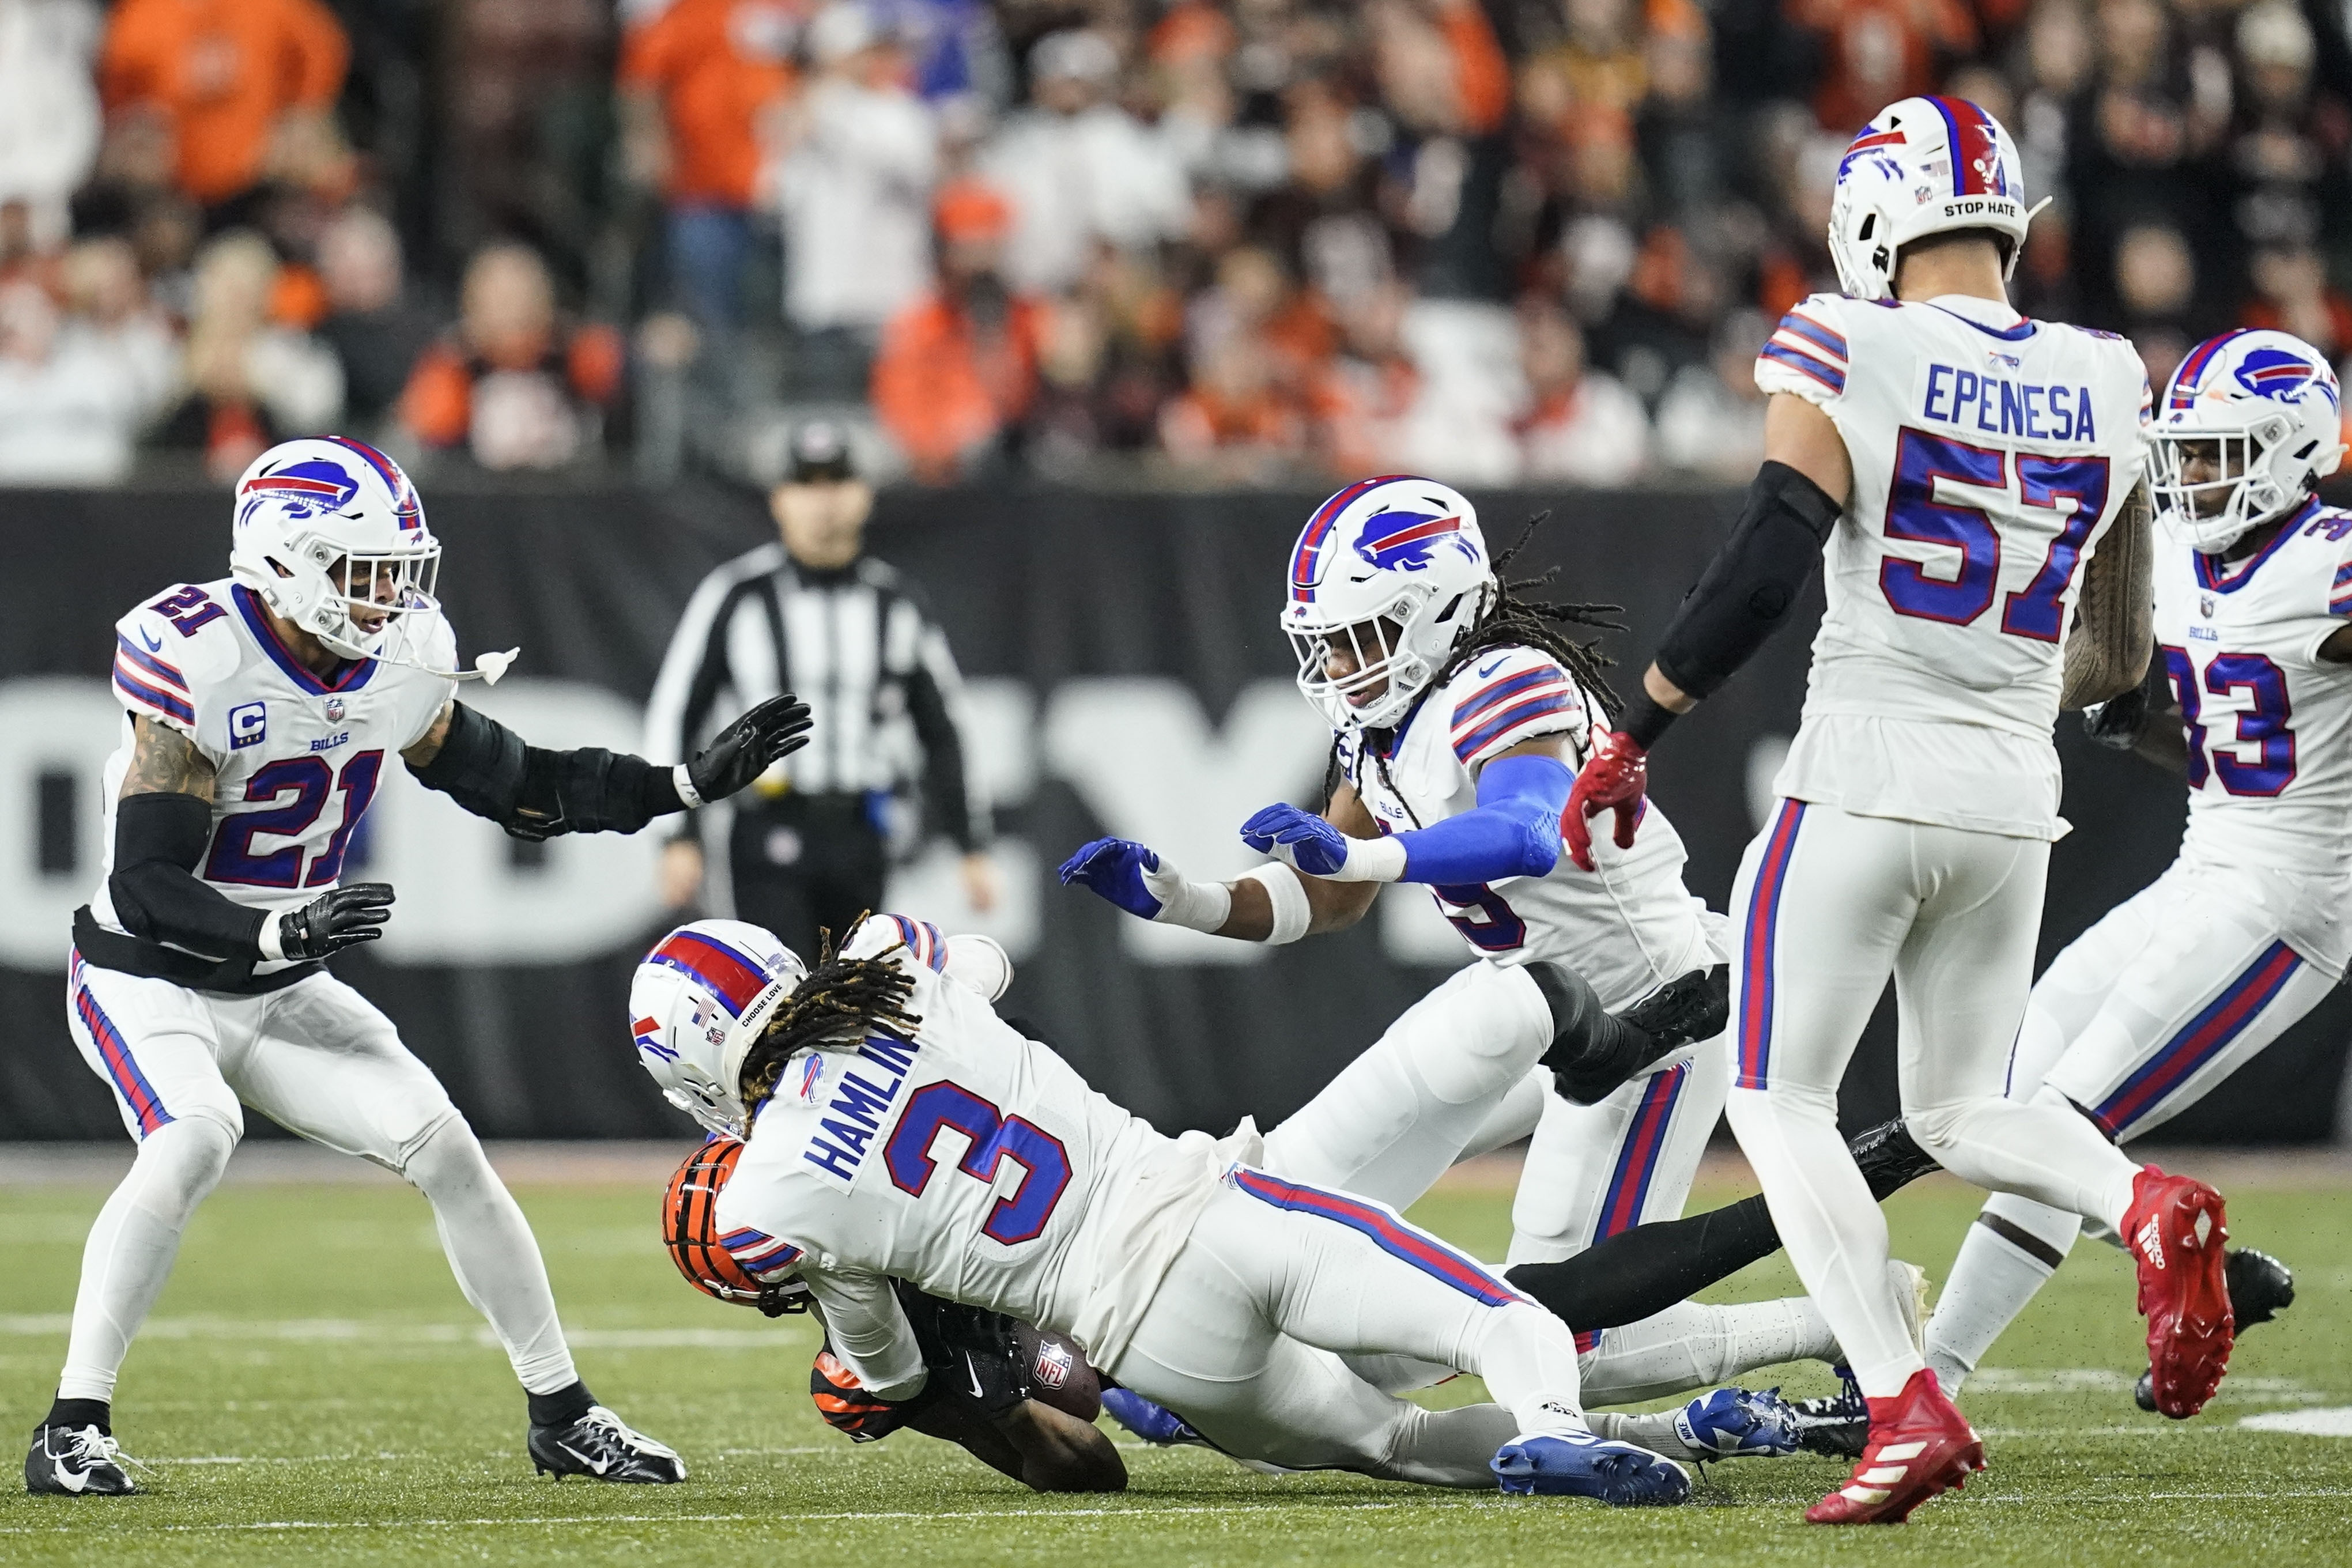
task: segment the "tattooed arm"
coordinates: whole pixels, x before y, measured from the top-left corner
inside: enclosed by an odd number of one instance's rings
[[[209,806],[214,800],[216,769],[184,734],[151,718],[140,716],[134,718],[134,753],[119,795],[124,799],[142,794],[183,794],[191,796]]]

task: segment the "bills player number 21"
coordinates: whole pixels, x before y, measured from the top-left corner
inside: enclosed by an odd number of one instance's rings
[[[2014,454],[2016,488],[2011,490],[2011,453],[1906,428],[1900,433],[1885,532],[1888,538],[1945,546],[1960,551],[1959,570],[1950,578],[1930,576],[1920,563],[1890,558],[1881,564],[1880,582],[1889,604],[1898,614],[1962,625],[1973,624],[1995,601],[2002,538],[1985,506],[1938,497],[1939,482],[2004,493],[2004,510],[2015,517],[2033,511],[2064,514],[2042,562],[2024,589],[2008,594],[2000,620],[2003,633],[2055,643],[2063,631],[2063,599],[2077,570],[2084,543],[2107,507],[2110,465],[2106,457]]]

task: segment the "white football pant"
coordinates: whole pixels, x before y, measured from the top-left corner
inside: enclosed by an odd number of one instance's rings
[[[1360,1196],[1401,1210],[1416,1202],[1455,1160],[1533,1135],[1514,1205],[1514,1235],[1507,1264],[1562,1260],[1634,1225],[1679,1216],[1727,1092],[1730,1059],[1723,1039],[1702,1043],[1591,1106],[1580,1106],[1553,1092],[1549,1071],[1536,1064],[1551,1041],[1551,1018],[1539,988],[1523,968],[1474,962],[1398,1017],[1380,1040],[1265,1137],[1265,1168],[1281,1177]],[[1637,1324],[1579,1336],[1586,1396],[1592,1404],[1628,1403],[1707,1385],[1760,1365],[1830,1354],[1835,1342],[1811,1303],[1797,1300],[1717,1307],[1687,1301]],[[1454,1368],[1357,1359],[1353,1369],[1384,1390],[1402,1391],[1443,1379]]]
[[[2305,880],[2276,872],[2198,862],[2185,855],[2156,882],[2105,915],[2058,956],[2032,990],[2008,1086],[2012,1100],[2072,1101],[2119,1142],[2139,1137],[2197,1103],[2323,999],[2341,978],[2293,946],[2281,926]],[[1948,1392],[1956,1390],[2072,1249],[2083,1217],[2017,1196],[1994,1196],[1965,1239],[1930,1328],[1928,1359]]]
[[[187,1219],[217,1182],[242,1132],[245,1104],[312,1142],[373,1161],[404,1176],[432,1202],[443,1247],[464,1294],[489,1320],[527,1391],[551,1394],[577,1381],[534,1238],[437,1079],[401,1044],[392,1022],[356,991],[323,972],[264,995],[237,998],[86,965],[74,954],[68,969],[68,1026],[86,1061],[113,1089],[127,1128],[140,1147],[132,1167],[96,1219],[86,1246],[60,1397],[110,1400],[121,1363],[170,1270]]]
[[[1233,1458],[1294,1469],[1340,1468],[1385,1479],[1491,1490],[1490,1460],[1514,1437],[1583,1431],[1574,1336],[1559,1319],[1510,1290],[1473,1260],[1403,1221],[1389,1207],[1239,1167],[1202,1213],[1110,1373],[1128,1388],[1176,1412]],[[1347,1370],[1339,1355],[1401,1355],[1483,1375],[1496,1403],[1437,1413],[1384,1393]]]
[[[1900,1101],[1909,1130],[1924,1149],[1963,1180],[2116,1224],[2128,1208],[2136,1167],[2071,1108],[2006,1100],[2007,1067],[2029,996],[2048,856],[2046,842],[1856,814],[1832,806],[1784,799],[1769,827],[1748,848],[1733,894],[1732,1023],[1738,1051],[1728,1118],[1761,1184],[1784,1246],[1869,1396],[1894,1396],[1925,1363],[1907,1331],[1889,1270],[1886,1223],[1837,1129],[1837,1092],[1851,1056],[1891,974],[1897,992]]]

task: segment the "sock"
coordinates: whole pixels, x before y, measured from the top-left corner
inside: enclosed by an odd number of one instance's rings
[[[1589,1416],[1594,1435],[1606,1438],[1632,1443],[1670,1459],[1690,1464],[1712,1460],[1720,1457],[1711,1452],[1701,1454],[1691,1449],[1683,1440],[1674,1423],[1681,1409],[1635,1415],[1598,1411]]]
[[[1636,1323],[1608,1331],[1593,1351],[1581,1359],[1580,1375],[1585,1399],[1595,1405],[1633,1403],[1724,1383],[1757,1367],[1800,1360],[1825,1360],[1833,1355],[1837,1343],[1824,1319],[1810,1299],[1801,1297],[1723,1306],[1685,1301]]]
[[[209,1114],[189,1114],[155,1128],[142,1143],[131,1169],[102,1207],[86,1243],[66,1363],[57,1390],[59,1400],[110,1404],[121,1364],[171,1270],[184,1227],[197,1206],[215,1186],[236,1143],[236,1133]]]
[[[1927,1327],[1927,1359],[1948,1397],[1956,1396],[1998,1337],[2020,1313],[2064,1260],[2080,1229],[2077,1217],[2010,1195],[1996,1195],[1969,1229]]]
[[[583,1416],[596,1402],[583,1382],[576,1379],[567,1386],[550,1393],[527,1393],[530,1422],[536,1426],[559,1426],[567,1425]]]
[[[1644,1224],[1598,1242],[1577,1256],[1560,1261],[1522,1264],[1507,1270],[1505,1280],[1580,1331],[1610,1329],[1639,1322],[1670,1309],[1701,1289],[1779,1249],[1780,1239],[1761,1195],[1729,1206],[1676,1220]]]
[[[44,1427],[67,1427],[77,1430],[94,1426],[104,1435],[110,1436],[110,1403],[107,1400],[58,1397],[40,1425]]]
[[[430,1133],[405,1162],[402,1174],[431,1201],[443,1249],[464,1295],[489,1322],[527,1393],[552,1395],[578,1385],[578,1375],[564,1340],[539,1249],[521,1211],[488,1164],[468,1125],[454,1114]]]
[[[1509,1411],[1521,1436],[1557,1435],[1586,1431],[1575,1337],[1559,1320],[1528,1302],[1514,1302],[1482,1316],[1478,1338],[1464,1368],[1485,1378],[1493,1399]]]

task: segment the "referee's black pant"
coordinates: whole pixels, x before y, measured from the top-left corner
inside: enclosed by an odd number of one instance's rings
[[[859,915],[881,910],[887,871],[886,841],[863,794],[787,794],[767,799],[748,792],[738,799],[729,849],[736,917],[766,927],[814,967],[820,955],[820,930],[829,930],[835,944],[845,941]]]

